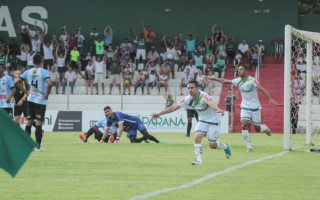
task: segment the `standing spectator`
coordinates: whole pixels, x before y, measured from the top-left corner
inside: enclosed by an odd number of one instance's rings
[[[164,43],[166,48],[166,52],[167,62],[169,64],[171,71],[172,75],[172,79],[174,79],[175,70],[174,67],[175,64],[174,57],[176,53],[175,47],[174,49],[173,46],[172,42],[171,44],[170,42],[169,47],[165,41]]]
[[[147,92],[148,96],[150,93],[150,86],[152,90],[155,86],[156,88],[157,83],[156,81],[157,77],[155,73],[155,70],[151,70],[149,74],[148,72],[148,77]]]
[[[67,44],[69,51],[70,51],[74,49],[75,46],[77,49],[78,50],[77,46],[78,42],[78,38],[72,33],[71,35],[70,33],[70,38],[69,36],[67,40]],[[79,53],[80,55],[80,52]]]
[[[205,39],[206,51],[205,53],[206,61],[207,66],[210,62],[211,64],[214,63],[213,45],[214,45],[213,41],[215,40],[211,39],[208,39],[207,35],[206,37],[205,35]]]
[[[70,53],[71,66],[72,68],[77,74],[78,71],[80,75],[81,73],[79,66],[78,68],[78,63],[80,54],[79,51],[78,51],[76,46],[74,46]]]
[[[113,94],[112,93],[113,82],[115,81],[117,86],[118,86],[119,95],[120,93],[121,95],[120,80],[120,64],[118,60],[118,58],[115,54],[112,59],[112,61],[110,67],[110,88],[109,95]]]
[[[263,62],[265,47],[265,45],[264,45],[262,40],[260,39],[256,45],[255,46],[255,47],[257,50],[259,56],[258,63],[259,61],[259,66],[262,67],[263,67]]]
[[[205,56],[206,51],[206,47],[204,41],[200,41],[200,43],[198,47],[197,46],[197,51],[201,54],[199,55]]]
[[[59,94],[59,82],[60,78],[58,72],[57,73],[55,67],[53,64],[50,68],[50,73],[53,87],[54,85],[56,89],[56,94]]]
[[[150,53],[149,52],[152,48],[152,46],[154,46],[156,42],[156,35],[154,31],[153,31],[151,26],[149,25],[148,25],[146,30],[144,24],[144,19],[142,22],[142,27],[144,34],[145,39],[146,37],[146,53]]]
[[[132,75],[129,70],[127,70],[124,75],[124,84],[123,95],[126,95],[126,89],[128,89],[128,95],[130,95],[130,89],[132,81]]]
[[[7,67],[8,72],[11,73],[12,70],[17,70],[18,65],[20,64],[20,59],[15,55],[17,54],[11,54],[13,55],[9,57],[9,62],[10,66]],[[10,51],[11,53],[11,50]]]
[[[75,36],[77,39],[77,48],[80,54],[83,54],[83,47],[85,43],[85,38],[83,34],[81,34],[81,27],[79,27],[77,31],[77,35]]]
[[[181,55],[179,62],[177,71],[179,71],[179,69],[182,71],[186,70],[185,69],[185,67],[188,63],[186,53],[187,52],[183,51],[182,50]]]
[[[96,91],[97,96],[99,93],[99,91],[98,87],[99,83],[101,83],[102,91],[103,96],[105,94],[104,77],[103,71],[104,65],[104,58],[99,57],[101,56],[96,57],[96,61],[95,59],[94,61],[90,53],[89,56],[89,61],[90,59],[93,64],[94,62],[93,71],[95,71],[94,80]]]
[[[68,26],[64,25],[62,31],[61,29],[61,34],[59,38],[60,42],[63,42],[65,46],[66,45],[67,47],[68,41],[69,36],[67,32],[67,27]]]
[[[180,83],[180,95],[183,95],[182,88],[185,88],[190,80],[194,80],[194,76],[191,74],[190,73],[190,68],[186,68]]]
[[[193,39],[193,35],[192,34],[188,34],[188,35],[187,39],[184,39],[182,34],[181,33],[179,34],[181,41],[184,41],[186,45],[187,58],[190,59],[193,57],[193,50],[194,52],[196,45],[197,40],[198,42],[198,34],[196,33],[195,39]]]
[[[247,63],[249,63],[249,55],[250,57],[249,50],[249,46],[246,42],[246,40],[242,40],[242,44],[241,42],[238,46],[238,49],[240,52],[242,56],[242,57],[246,57],[247,59]]]
[[[134,47],[132,47],[132,43],[130,42],[129,42],[128,38],[124,38],[124,40],[121,44],[120,46],[120,50],[124,50],[127,46],[127,48],[129,51]]]
[[[232,111],[234,112],[234,103],[231,102],[235,102],[233,101],[237,99],[238,99],[238,93],[237,91],[235,96],[234,94],[233,96],[232,91],[230,88],[227,96],[225,99],[226,104],[227,103],[226,107],[226,111],[230,112],[229,113],[228,118],[229,116],[229,127],[230,127],[232,122],[231,121],[231,117]],[[232,108],[231,106],[231,103],[233,104]]]
[[[250,71],[254,70],[252,69],[252,65],[255,65],[256,68],[258,65],[259,54],[256,47],[252,47],[250,52],[251,56],[250,65],[249,69]]]
[[[213,71],[209,71],[209,73],[207,77],[208,94],[210,95],[214,93],[214,90],[213,89],[215,85],[213,80],[209,79],[210,78],[214,78],[215,76]]]
[[[139,34],[139,37],[133,34],[132,28],[130,28],[130,33],[132,37],[136,39],[135,41],[136,41],[137,48],[135,60],[136,60],[136,70],[138,70],[138,67],[140,59],[142,58],[143,64],[143,69],[145,69],[146,61],[146,42],[144,36],[144,34],[142,33]]]
[[[40,37],[39,39],[39,35],[35,35],[32,40],[31,42],[32,46],[32,50],[35,52],[38,51],[36,52],[40,52],[41,42]]]
[[[27,55],[27,69],[30,69],[34,67],[33,58],[36,54],[37,52],[38,51],[34,52],[33,50],[29,50],[29,53]]]
[[[104,46],[105,46],[104,42],[101,37],[97,37],[99,38],[96,40],[95,40],[96,56],[101,57],[103,57],[104,53]]]
[[[105,42],[104,41],[105,47],[105,49],[107,49],[109,45],[113,43],[113,34],[114,34],[112,29],[110,25],[108,24],[104,30]]]
[[[54,34],[52,37],[51,43],[47,42],[46,44],[42,39],[43,48],[44,58],[43,64],[43,68],[47,70],[49,68],[53,65],[53,58],[54,60],[53,51],[53,44],[56,39],[56,37]]]
[[[210,63],[206,66],[205,73],[204,71],[205,76],[208,76],[210,71],[212,71],[214,74],[214,69],[212,64]]]
[[[23,24],[19,24],[19,27],[17,32],[21,34],[22,41],[22,45],[23,43],[26,47],[30,48],[31,46],[31,40],[29,31],[28,27],[25,24],[21,25]]]
[[[108,44],[108,48],[105,50],[106,58],[106,79],[107,79],[109,75],[110,67],[112,60],[113,57],[116,53],[117,55],[118,49],[120,47],[116,46],[118,47],[114,50],[112,46],[112,44]]]
[[[93,95],[93,83],[94,77],[91,71],[90,70],[86,70],[85,75],[85,81],[86,91],[86,95],[88,95],[88,87],[90,87],[91,91],[91,95]]]
[[[42,138],[43,136],[42,125],[44,121],[46,109],[47,100],[51,91],[52,84],[49,71],[45,70],[41,67],[42,65],[42,57],[39,55],[34,55],[34,62],[35,68],[25,71],[18,79],[16,84],[23,93],[28,95],[27,107],[28,107],[27,113],[28,119],[27,124],[24,130],[31,136],[31,127],[35,119],[36,127],[35,135],[38,146],[35,150],[38,151],[45,151],[41,146]],[[30,87],[30,92],[25,89],[22,84],[23,80],[27,81]],[[39,84],[32,84],[37,83]]]
[[[12,38],[10,41],[10,44],[8,46],[10,50],[10,52],[9,56],[18,55],[19,53],[19,48],[15,41],[16,40]],[[10,56],[9,59],[11,58]]]
[[[158,63],[159,55],[159,53],[155,50],[155,46],[151,46],[151,52],[150,50],[147,54],[147,57],[148,63],[151,62]]]
[[[178,66],[178,72],[179,70],[180,57],[182,56],[182,53],[180,49],[180,45],[179,44],[175,44],[174,49],[175,50],[173,56],[174,64],[177,64]]]
[[[21,53],[20,60],[20,66],[27,67],[27,60],[28,50],[29,50],[27,45],[26,45],[23,43],[22,42],[20,49],[21,50],[20,53],[21,51],[20,55]]]
[[[160,91],[161,87],[164,87],[165,89],[165,93],[167,93],[168,85],[168,75],[167,75],[160,70],[159,73],[159,80],[157,84],[158,90],[158,95],[160,95]]]
[[[91,59],[89,59],[87,63],[87,65],[85,69],[85,71],[90,71],[92,76],[94,77],[94,65]]]
[[[95,43],[95,42],[98,37],[99,33],[97,32],[95,27],[93,27],[90,33],[90,38],[92,42],[91,43],[90,48],[90,52],[93,57],[96,53],[95,50],[96,50]]]
[[[235,40],[233,36],[233,35],[230,34],[229,39],[228,37],[228,41],[226,45],[227,61],[227,65],[231,63],[233,60],[235,56]]]
[[[222,34],[222,35],[219,42],[218,41],[217,46],[215,54],[218,59],[222,54],[224,60],[225,59],[226,59],[227,56],[226,49],[227,38],[226,35]]]
[[[134,89],[134,94],[136,95],[137,88],[140,87],[141,87],[142,93],[142,95],[144,95],[144,91],[145,83],[146,80],[145,75],[144,75],[142,70],[138,70],[138,75],[136,77],[136,83]]]
[[[121,57],[120,68],[120,72],[123,72],[123,70],[128,63],[130,58],[130,51],[128,46],[124,46],[126,47],[122,50],[121,51]]]
[[[218,57],[217,62],[214,66],[215,73],[216,72],[218,72],[218,78],[221,78],[221,75],[223,70],[225,66],[225,61],[223,55],[220,55],[220,57]]]
[[[279,38],[278,37],[276,41],[274,41],[274,37],[272,36],[271,40],[273,45],[274,45],[274,62],[277,63],[281,63],[281,61],[284,51],[284,46],[283,41]],[[276,58],[279,56],[279,59]]]
[[[63,79],[64,76],[67,68],[65,65],[66,61],[67,53],[66,47],[64,45],[65,52],[64,50],[64,54],[60,53],[59,55],[58,52],[58,47],[56,50],[57,63],[58,67],[59,79],[59,84],[62,85]]]
[[[160,59],[160,64],[161,64],[165,61],[167,61],[167,57],[166,48],[164,47],[161,48]]]
[[[204,56],[199,54],[201,53],[198,51],[197,50],[196,55],[193,56],[194,62],[195,60],[195,65],[198,71],[199,70],[203,71],[203,60]]]
[[[69,66],[68,70],[65,74],[64,79],[62,90],[62,94],[65,94],[65,88],[67,85],[68,84],[70,86],[71,90],[71,94],[73,94],[74,88],[75,83],[77,78],[76,74],[73,70],[73,68]]]

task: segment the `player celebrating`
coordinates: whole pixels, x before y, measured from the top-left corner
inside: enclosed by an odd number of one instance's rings
[[[107,128],[107,119],[108,118],[104,117],[100,120],[94,125],[84,134],[79,134],[79,138],[84,142],[86,143],[89,137],[93,134],[95,135],[95,140],[96,138],[99,142],[102,138],[103,134],[99,129],[99,128],[103,128],[104,133]],[[113,143],[115,138],[117,137],[117,129],[115,126],[111,126],[109,130],[106,138],[104,142],[106,142]]]
[[[5,65],[0,63],[0,108],[4,109],[9,115],[11,118],[12,116],[12,98],[14,95],[16,91],[12,78],[4,73],[6,69]]]
[[[204,92],[198,90],[198,81],[189,81],[187,85],[189,95],[187,96],[178,103],[158,113],[153,113],[152,118],[154,119],[162,115],[173,112],[182,107],[189,109],[192,109],[197,111],[199,115],[199,120],[197,123],[195,130],[195,141],[194,148],[197,159],[195,162],[192,162],[193,165],[202,165],[202,146],[201,142],[204,135],[208,133],[209,146],[213,149],[224,149],[226,157],[228,158],[232,155],[228,144],[217,141],[220,134],[220,115],[223,115],[224,113],[212,100],[210,96]]]
[[[127,132],[128,132],[128,138],[130,139],[131,143],[140,143],[143,141],[151,140],[157,143],[161,142],[158,140],[153,136],[149,134],[146,128],[143,124],[141,120],[137,117],[122,113],[122,112],[115,111],[114,113],[110,106],[106,106],[104,109],[105,114],[107,118],[107,127],[100,142],[102,143],[106,140],[109,130],[109,128],[113,125],[117,127],[118,127],[117,134],[117,136],[114,142],[115,143],[119,143],[120,138],[122,133],[122,131]],[[143,136],[144,137],[136,139],[137,131],[138,129],[139,131]]]
[[[261,91],[269,100],[272,104],[273,103],[277,105],[279,104],[274,100],[273,100],[269,93],[262,87],[259,81],[252,77],[247,74],[248,70],[247,66],[240,65],[238,71],[239,77],[232,80],[229,80],[221,78],[214,78],[206,77],[209,79],[217,81],[224,84],[232,84],[238,87],[242,96],[241,109],[241,115],[242,135],[246,143],[247,148],[247,152],[253,152],[250,140],[249,130],[249,126],[252,119],[256,132],[265,132],[269,136],[271,136],[271,132],[267,125],[261,125],[261,106],[258,97],[257,89]]]
[[[41,55],[35,55],[33,58],[34,65],[35,67],[28,70],[23,73],[18,79],[16,83],[17,87],[24,93],[28,95],[27,104],[27,116],[28,120],[26,125],[25,130],[31,136],[31,128],[34,120],[36,120],[36,129],[35,134],[38,147],[34,150],[39,151],[45,151],[41,146],[42,137],[43,137],[42,129],[42,125],[44,120],[46,108],[47,101],[51,90],[52,84],[50,76],[50,72],[42,68],[42,63],[43,61]],[[25,79],[30,87],[30,91],[28,91],[23,87],[22,83]]]

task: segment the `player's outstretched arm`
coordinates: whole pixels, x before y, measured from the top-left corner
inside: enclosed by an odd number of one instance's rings
[[[207,102],[207,103],[210,107],[211,108],[216,111],[216,112],[221,114],[222,117],[224,115],[224,111],[219,108],[214,102],[210,100],[210,101]]]
[[[263,93],[269,100],[269,102],[274,104],[279,105],[271,96],[267,90],[265,89],[260,85],[259,86],[258,84],[257,89]]]
[[[207,78],[205,79],[212,80],[219,82],[223,84],[232,84],[232,80],[220,78],[212,77],[204,76]]]
[[[170,113],[175,111],[180,108],[180,105],[178,104],[174,104],[176,105],[173,105],[169,107],[158,113],[153,113],[152,115],[152,119],[154,119],[162,115]]]

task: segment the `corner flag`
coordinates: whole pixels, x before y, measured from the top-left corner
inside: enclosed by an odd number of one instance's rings
[[[4,110],[0,108],[0,168],[2,168],[10,174],[14,178],[17,173],[29,156],[30,154],[37,145],[30,137],[26,132],[22,130],[18,124],[12,120],[9,116]]]

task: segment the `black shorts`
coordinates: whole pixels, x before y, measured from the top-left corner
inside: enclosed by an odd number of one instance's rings
[[[27,103],[25,100],[21,106],[15,105],[14,108],[14,117],[17,116],[21,116],[22,112],[25,117],[27,116]]]
[[[233,51],[226,51],[227,55],[228,58],[232,58],[232,60],[235,56],[235,52]]]
[[[27,118],[28,120],[32,120],[35,119],[39,121],[44,122],[45,115],[46,109],[46,105],[43,105],[27,101]]]
[[[58,73],[65,73],[66,71],[66,67],[65,66],[63,67],[58,67]]]
[[[187,109],[187,117],[189,118],[193,118],[194,117],[198,118],[198,114],[195,110],[189,109]]]
[[[12,109],[13,108],[3,108],[8,114],[12,119],[13,114]]]
[[[78,69],[78,65],[77,62],[73,61],[71,61],[71,65],[72,69]]]

